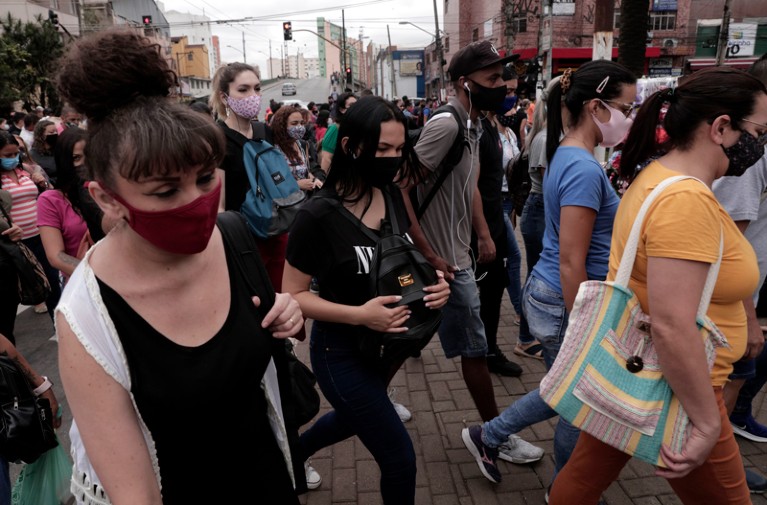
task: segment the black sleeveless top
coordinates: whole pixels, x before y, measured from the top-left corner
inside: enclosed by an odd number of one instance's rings
[[[198,347],[186,347],[173,342],[154,329],[111,288],[99,279],[100,292],[119,336],[127,358],[133,393],[139,411],[155,442],[159,464],[164,504],[264,503],[299,504],[285,462],[268,421],[266,399],[260,384],[270,358],[270,335],[259,326],[262,319],[252,302],[244,281],[238,278],[236,265],[225,242],[231,290],[231,303],[228,316],[222,328],[208,341]]]

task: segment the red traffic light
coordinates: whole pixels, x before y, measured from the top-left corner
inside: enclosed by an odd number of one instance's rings
[[[290,30],[292,27],[292,22],[284,22],[283,25],[283,29],[286,30]]]
[[[151,25],[152,23],[152,16],[150,15],[144,15],[146,16],[142,16],[142,21],[144,25]]]

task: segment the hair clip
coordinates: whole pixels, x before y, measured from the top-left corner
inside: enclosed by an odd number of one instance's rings
[[[563,74],[560,78],[560,84],[563,96],[565,95],[570,88],[570,84],[571,76],[573,72],[572,68],[565,69]]]
[[[605,88],[608,82],[609,82],[610,76],[608,75],[609,76],[605,77],[603,81],[597,86],[596,91],[597,94],[601,94],[602,92]]]

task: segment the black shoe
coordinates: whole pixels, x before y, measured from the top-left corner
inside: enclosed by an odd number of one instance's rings
[[[512,377],[519,377],[523,371],[521,367],[517,364],[508,360],[500,351],[496,351],[496,353],[487,355],[487,361],[488,369],[491,373],[495,373],[503,376]]]

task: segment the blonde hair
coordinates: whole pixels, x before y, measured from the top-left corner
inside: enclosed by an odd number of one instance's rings
[[[218,117],[223,118],[227,116],[227,106],[221,97],[221,93],[228,94],[229,90],[229,86],[242,72],[251,71],[261,80],[260,72],[248,64],[236,62],[221,66],[217,70],[214,76],[212,86],[213,90],[209,98],[209,106],[217,113]]]

